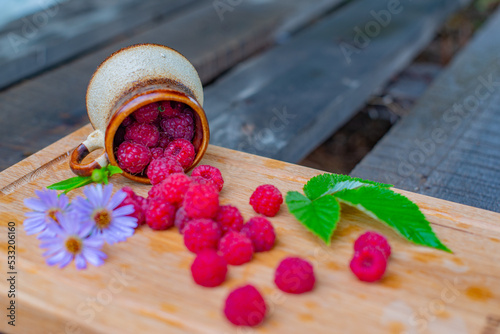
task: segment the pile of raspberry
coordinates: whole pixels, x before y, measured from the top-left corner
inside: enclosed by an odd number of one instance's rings
[[[175,226],[183,236],[186,248],[196,255],[191,266],[191,272],[194,282],[201,286],[210,288],[219,286],[226,280],[229,265],[239,266],[251,261],[255,252],[265,252],[271,250],[275,244],[276,236],[273,226],[267,217],[273,217],[279,212],[283,199],[281,193],[275,186],[267,184],[259,186],[251,195],[249,203],[259,215],[253,217],[246,222],[238,208],[231,205],[220,205],[219,194],[223,190],[224,182],[220,169],[207,165],[197,166],[189,177],[181,169],[152,167],[148,168],[148,176],[152,181],[153,185],[146,198],[137,195],[128,187],[122,189],[128,194],[122,205],[132,204],[135,209],[133,216],[137,218],[140,224],[146,224],[154,230],[165,230]],[[354,254],[349,267],[359,280],[366,282],[374,282],[382,278],[386,270],[391,248],[386,238],[375,232],[365,232],[354,242]],[[226,298],[223,309],[226,318],[236,326],[257,326],[263,322],[267,311],[266,303],[262,295],[255,286],[249,284],[233,289]],[[299,257],[287,257],[280,262],[274,273],[274,283],[282,291],[292,294],[301,294],[313,290],[316,280],[313,267],[310,262]]]
[[[226,279],[229,265],[238,266],[250,262],[255,252],[266,252],[273,248],[276,238],[274,227],[267,217],[272,217],[277,214],[283,201],[282,193],[272,185],[260,185],[253,193],[249,202],[259,215],[253,217],[246,222],[238,208],[231,205],[220,205],[219,194],[223,188],[224,182],[220,169],[207,165],[200,165],[195,168],[190,177],[181,171],[167,170],[156,170],[148,177],[156,181],[145,199],[137,195],[128,187],[122,188],[128,195],[122,205],[134,204],[135,210],[134,216],[138,219],[140,224],[146,224],[154,230],[165,230],[175,226],[183,236],[186,248],[196,255],[191,266],[191,272],[194,282],[205,287],[215,287],[221,285]],[[239,326],[255,326],[263,322],[266,312],[266,304],[260,292],[253,285],[246,285],[235,289],[229,294],[225,302],[224,313],[230,322]],[[291,257],[283,260],[275,271],[275,284],[283,291],[296,294],[312,290],[315,280],[312,266],[306,261],[299,258]]]
[[[124,171],[132,174],[147,175],[153,184],[160,183],[159,174],[166,175],[176,172],[182,172],[193,163],[196,154],[196,150],[192,143],[195,131],[195,126],[193,110],[185,104],[172,101],[162,101],[149,104],[138,109],[124,120],[117,131],[114,141],[115,153],[118,164]]]

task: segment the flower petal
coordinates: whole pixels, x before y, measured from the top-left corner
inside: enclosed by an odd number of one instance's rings
[[[73,258],[73,257],[70,253],[66,253],[65,257],[60,261],[59,267],[62,268],[66,266],[70,263]]]
[[[95,208],[100,207],[100,198],[102,197],[99,192],[97,186],[99,185],[94,186],[90,185],[86,187],[85,187],[83,191],[92,208]]]
[[[117,191],[111,199],[108,204],[108,208],[112,210],[116,209],[123,201],[127,196],[127,195],[124,191],[120,190],[118,191]]]
[[[104,242],[103,238],[99,236],[91,236],[83,241],[85,246],[91,247],[94,248],[101,248]]]
[[[64,210],[68,209],[69,203],[69,198],[63,193],[61,193],[58,198],[58,207]]]
[[[48,208],[47,204],[46,204],[39,199],[35,198],[26,198],[28,199],[24,199],[24,205],[32,210],[38,211],[41,212],[45,212]]]
[[[65,252],[63,248],[56,246],[58,247],[54,247],[48,248],[48,250],[43,253],[42,256],[46,257],[50,257],[55,255],[56,254],[60,252]]]
[[[52,265],[53,265],[57,263],[62,260],[67,252],[63,250],[57,252],[46,260],[47,264]]]
[[[25,231],[28,235],[30,235],[38,233],[42,231],[46,228],[45,220],[39,218],[33,217],[27,219],[23,222],[23,226]]]
[[[95,266],[99,266],[103,264],[106,257],[106,254],[98,250],[96,250],[89,248],[85,248],[82,253],[88,262]]]
[[[40,241],[42,241],[39,246],[42,249],[57,247],[57,248],[64,249],[63,245],[63,241],[61,238],[57,237],[53,237],[51,238],[47,238]]]
[[[103,187],[103,192],[101,202],[101,206],[103,207],[107,207],[111,198],[113,187],[112,183],[107,185]]]
[[[85,269],[87,266],[86,261],[82,254],[77,254],[75,257],[75,265],[77,269],[82,270],[80,269]]]
[[[79,226],[78,234],[81,238],[85,238],[89,236],[96,224],[87,222],[81,222]]]
[[[118,208],[113,211],[112,216],[115,217],[125,216],[131,214],[135,212],[134,206],[132,205],[126,205]]]

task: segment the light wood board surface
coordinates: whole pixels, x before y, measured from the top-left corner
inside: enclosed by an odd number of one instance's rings
[[[33,191],[72,176],[67,163],[68,152],[84,139],[91,129],[88,125],[0,174],[0,245],[4,255],[0,261],[2,274],[6,274],[7,224],[10,220],[17,223],[17,316],[15,329],[8,325],[4,314],[8,303],[6,279],[0,280],[2,319],[0,323],[0,331],[10,333],[302,333],[472,333],[495,332],[500,321],[500,214],[399,190],[419,205],[444,243],[453,250],[452,254],[413,245],[392,231],[352,208],[342,206],[342,217],[330,247],[326,247],[291,216],[284,205],[279,214],[271,219],[277,231],[277,244],[271,252],[257,254],[252,262],[239,267],[230,267],[227,281],[220,287],[209,289],[194,285],[189,269],[194,256],[184,248],[182,239],[176,229],[154,232],[144,225],[127,242],[103,247],[109,258],[102,267],[77,271],[72,264],[62,270],[45,264],[35,236],[27,236],[23,230],[24,198],[33,196]],[[248,202],[251,192],[262,183],[275,184],[284,193],[290,190],[300,190],[305,182],[320,171],[210,145],[203,162],[221,168],[226,183],[221,195],[222,203],[236,205],[248,220],[254,213]],[[384,280],[373,284],[359,282],[348,269],[354,239],[367,229],[379,231],[388,237],[394,251]],[[254,330],[238,329],[227,322],[221,311],[226,296],[231,289],[252,282],[264,295],[270,309],[266,321]],[[314,263],[317,284],[313,292],[298,296],[284,294],[273,285],[274,270],[280,260],[289,255],[300,255]],[[151,186],[135,184],[118,175],[111,180],[117,186],[131,185],[140,194],[145,195]],[[81,194],[81,189],[70,193],[72,198]]]

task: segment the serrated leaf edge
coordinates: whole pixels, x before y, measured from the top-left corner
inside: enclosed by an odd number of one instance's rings
[[[451,253],[453,253],[447,246],[442,243],[440,239],[439,239],[436,234],[436,238],[439,242],[442,247],[437,248],[419,244],[407,238],[403,235],[395,228],[394,228],[388,224],[388,223],[381,219],[371,211],[362,206],[363,205],[357,204],[357,205],[345,200],[341,199],[342,198],[337,198],[338,201],[345,204],[355,208],[372,218],[382,223],[390,228],[394,231],[404,239],[416,245],[424,247],[428,247],[436,249],[445,251]],[[429,223],[427,219],[426,220],[429,224],[430,226],[430,221]],[[406,196],[402,195],[400,196],[402,196],[406,198]],[[417,205],[418,210],[421,211],[420,210]],[[435,234],[434,230],[433,233]]]

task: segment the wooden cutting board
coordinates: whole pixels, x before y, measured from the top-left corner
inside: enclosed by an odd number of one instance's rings
[[[1,319],[0,330],[9,333],[272,333],[452,333],[500,333],[500,215],[495,213],[407,192],[397,190],[416,202],[428,218],[439,237],[453,250],[453,254],[417,246],[407,242],[390,229],[352,208],[342,206],[342,219],[330,247],[326,247],[287,212],[286,205],[272,221],[277,231],[277,244],[271,252],[257,254],[252,262],[239,267],[230,267],[228,279],[222,286],[210,289],[194,285],[189,268],[194,256],[184,248],[182,239],[176,229],[154,232],[144,225],[127,242],[103,247],[109,258],[103,266],[78,272],[72,264],[62,270],[45,264],[35,236],[27,236],[23,230],[24,198],[33,196],[33,191],[72,176],[68,166],[68,154],[92,131],[89,125],[0,173],[0,243],[3,254],[0,261],[3,275],[7,272],[7,223],[17,223],[17,315],[15,328],[8,325],[5,315],[8,303],[6,279],[0,280]],[[250,194],[259,184],[272,183],[284,193],[290,190],[300,190],[306,181],[321,171],[217,147],[211,145],[202,162],[220,168],[225,178],[225,186],[221,194],[222,204],[235,204],[248,220],[254,213],[248,202]],[[394,249],[384,280],[373,284],[362,283],[355,278],[348,268],[354,239],[367,229],[379,231],[388,237]],[[228,323],[221,312],[225,297],[231,289],[247,283],[255,284],[265,296],[269,310],[266,322],[254,329],[238,329]],[[283,293],[274,286],[273,273],[279,261],[289,255],[298,255],[308,258],[314,265],[318,284],[313,292],[297,296]],[[139,194],[146,195],[150,186],[136,184],[118,175],[111,180],[117,186],[133,186]],[[71,192],[71,198],[81,194],[81,190]]]

